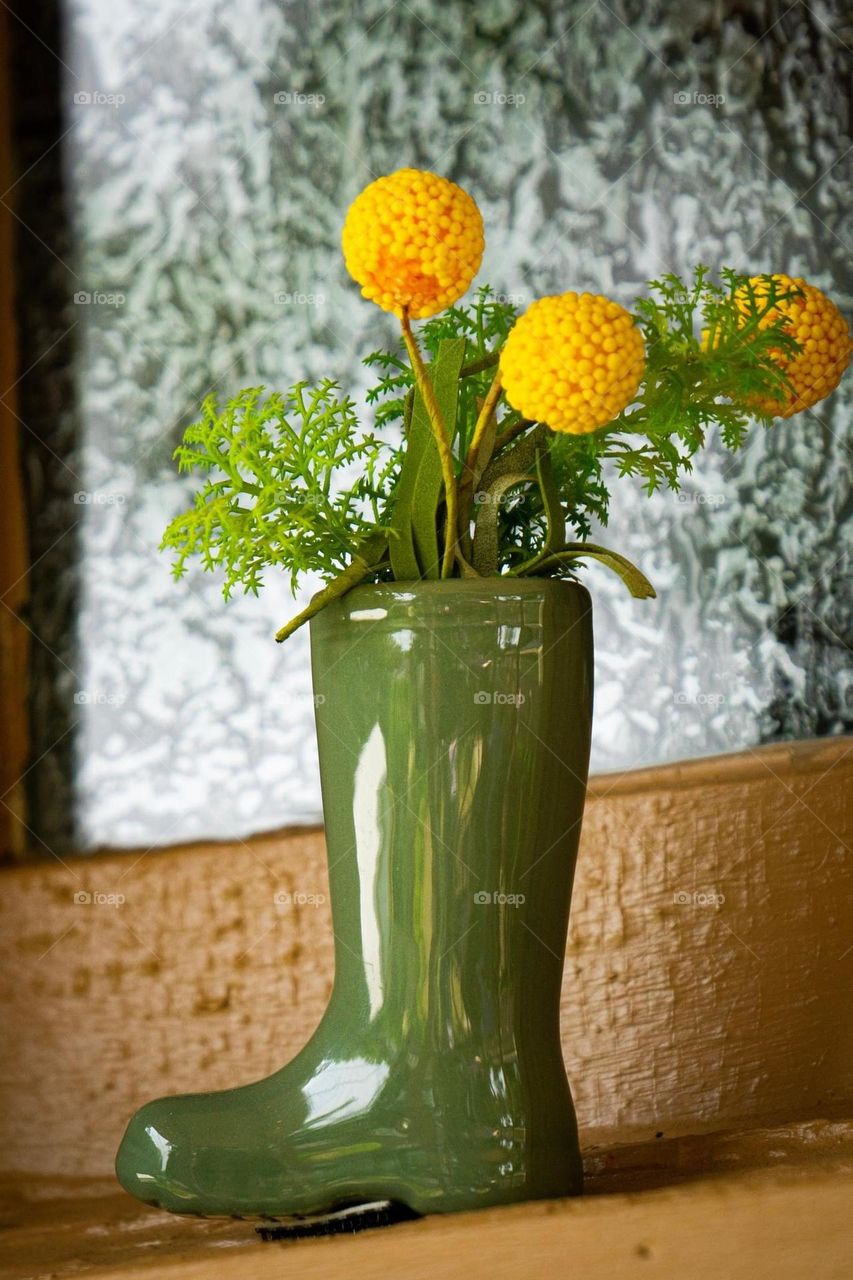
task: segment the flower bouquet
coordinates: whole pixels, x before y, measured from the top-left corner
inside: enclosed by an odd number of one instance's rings
[[[618,551],[591,541],[593,525],[607,525],[611,478],[636,478],[648,493],[677,486],[712,427],[730,450],[741,446],[753,418],[768,425],[814,405],[838,384],[852,351],[847,325],[830,299],[800,278],[697,269],[689,282],[670,274],[652,283],[631,312],[609,298],[575,291],[539,299],[522,314],[484,286],[467,306],[458,304],[478,272],[484,245],[482,219],[472,197],[442,176],[407,168],[369,184],[350,207],[342,230],[345,263],[367,299],[400,319],[400,343],[366,358],[376,377],[363,413],[332,379],[275,393],[248,388],[222,406],[211,395],[176,453],[181,469],[204,475],[193,506],[170,523],[164,538],[179,578],[192,557],[223,575],[224,590],[257,593],[268,570],[321,575],[326,584],[276,636],[281,641],[309,619],[336,955],[333,992],[320,1025],[297,1056],[266,1079],[229,1090],[156,1100],[133,1116],[117,1159],[118,1178],[137,1197],[178,1212],[285,1218],[346,1213],[380,1202],[408,1213],[446,1212],[580,1192],[582,1178],[575,1117],[559,1044],[559,1002],[573,874],[585,794],[592,712],[592,603],[577,574],[586,560],[601,561],[640,599],[655,595],[649,580]]]

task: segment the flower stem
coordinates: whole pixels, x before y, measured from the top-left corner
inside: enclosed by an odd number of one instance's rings
[[[427,411],[440,458],[445,495],[446,511],[445,537],[441,573],[442,578],[449,577],[453,570],[457,540],[458,517],[457,513],[458,501],[457,483],[450,437],[430,379],[411,327],[407,308],[403,307],[401,318],[402,332],[417,384]]]
[[[499,362],[500,355],[500,351],[495,351],[478,360],[469,363],[462,366],[460,373],[460,378],[466,378],[489,369]]]
[[[497,453],[519,435],[530,428],[535,425],[533,419],[522,419],[511,426],[498,436],[495,442],[494,452]]]
[[[477,465],[479,449],[502,389],[500,369],[498,370],[481,407],[470,443],[465,465],[467,473],[473,473]]]

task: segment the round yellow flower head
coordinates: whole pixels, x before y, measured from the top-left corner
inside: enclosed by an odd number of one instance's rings
[[[779,397],[754,397],[753,404],[767,415],[787,418],[813,405],[830,394],[838,384],[848,364],[853,346],[845,319],[837,307],[821,290],[802,279],[779,274],[750,277],[750,283],[759,304],[768,297],[770,280],[775,281],[777,292],[784,293],[798,288],[802,295],[778,303],[760,322],[760,327],[767,327],[782,315],[786,318],[785,329],[803,349],[792,357],[780,351],[774,359],[786,373],[792,385]],[[735,295],[736,305],[745,316],[750,310],[747,290],[744,286]]]
[[[645,362],[643,338],[631,315],[615,301],[596,294],[569,292],[561,295],[544,297],[534,302],[513,326],[499,359],[506,401],[526,417],[543,422],[556,431],[582,435],[610,423],[634,398],[642,377]]]
[[[348,210],[342,233],[342,244],[347,270],[362,287],[362,294],[382,308],[399,316],[406,306],[412,319],[432,316],[454,303],[467,291],[480,266],[484,245],[482,217],[474,200],[453,182],[430,172],[408,168],[375,180],[360,193]]]

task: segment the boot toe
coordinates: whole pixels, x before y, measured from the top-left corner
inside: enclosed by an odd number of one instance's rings
[[[139,1200],[175,1211],[192,1212],[193,1191],[178,1174],[178,1147],[170,1120],[168,1098],[145,1104],[131,1119],[118,1151],[115,1164],[117,1178],[124,1189]]]

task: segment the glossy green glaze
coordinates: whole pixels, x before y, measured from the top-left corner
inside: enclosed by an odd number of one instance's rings
[[[585,588],[556,580],[489,580],[362,586],[326,609],[311,622],[313,666],[336,953],[335,988],[312,1040],[286,1067],[261,1082],[223,1092],[162,1099],[142,1107],[130,1123],[116,1162],[120,1182],[137,1197],[178,1212],[277,1216],[317,1213],[342,1205],[389,1198],[422,1213],[462,1210],[580,1192],[582,1179],[575,1118],[560,1049],[559,999],[571,888],[584,798],[591,724],[592,668],[591,606]]]

